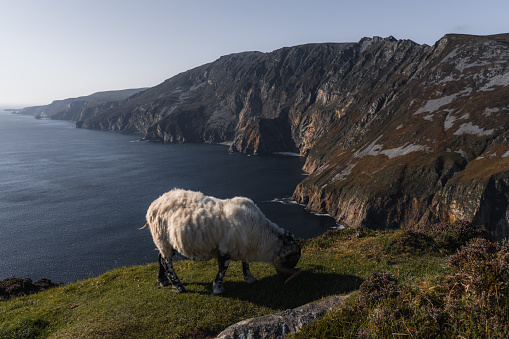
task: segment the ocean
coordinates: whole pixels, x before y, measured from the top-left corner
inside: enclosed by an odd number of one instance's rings
[[[139,230],[145,223],[145,213],[151,202],[165,192],[176,187],[198,191],[221,198],[244,196],[250,197],[271,220],[301,238],[311,238],[336,225],[334,218],[315,215],[288,200],[296,185],[304,178],[302,158],[282,155],[262,156],[249,156],[228,153],[225,145],[187,144],[165,144],[140,141],[141,135],[77,129],[72,122],[39,119],[0,111],[0,280],[9,277],[48,278],[54,281],[66,283],[95,276],[117,267],[157,262],[157,252],[147,228]]]

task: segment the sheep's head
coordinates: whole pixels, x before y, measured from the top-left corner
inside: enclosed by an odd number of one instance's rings
[[[292,280],[299,275],[300,275],[301,271],[299,268],[295,269],[301,255],[301,250],[300,246],[297,242],[294,237],[289,231],[285,231],[282,235],[279,236],[280,244],[278,251],[276,253],[274,260],[274,267],[278,272],[292,275],[284,282],[287,283]]]

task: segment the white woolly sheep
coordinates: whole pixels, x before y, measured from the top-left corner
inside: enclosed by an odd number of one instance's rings
[[[155,200],[148,209],[146,217],[153,240],[159,251],[159,267],[158,280],[162,286],[168,286],[171,280],[173,288],[178,292],[186,292],[175,272],[171,261],[176,252],[192,260],[203,260],[218,259],[219,271],[213,283],[213,294],[220,294],[224,292],[223,279],[230,260],[242,260],[243,278],[249,283],[257,281],[249,269],[249,262],[264,262],[273,264],[277,272],[292,275],[286,281],[290,281],[300,273],[300,269],[294,269],[301,255],[301,248],[290,232],[281,228],[266,218],[259,208],[249,198],[239,197],[228,199],[220,199],[203,195],[202,193],[177,189],[173,189]]]

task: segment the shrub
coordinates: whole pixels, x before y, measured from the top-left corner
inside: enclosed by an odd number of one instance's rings
[[[371,274],[360,286],[361,300],[368,304],[377,304],[380,300],[396,296],[397,292],[396,288],[398,284],[398,281],[392,272],[388,271],[384,271],[380,272],[376,272]]]
[[[458,221],[450,223],[445,223],[425,224],[417,226],[417,232],[425,234],[434,239],[434,248],[440,252],[451,254],[462,246],[463,246],[470,240],[476,238],[482,238],[489,239],[491,234],[482,226],[475,225],[466,221]]]
[[[459,325],[467,320],[460,316],[466,311],[472,319],[477,319],[477,323],[486,324],[486,328],[504,327],[509,317],[509,244],[506,240],[497,244],[481,238],[475,238],[449,258],[449,265],[460,270],[449,279],[449,311],[457,316]]]
[[[493,259],[494,254],[497,252],[497,245],[483,238],[473,238],[467,245],[462,248],[449,258],[449,265],[462,271],[469,271],[476,268],[480,266],[484,263]]]
[[[18,278],[12,277],[0,281],[0,300],[8,299],[19,296],[24,295],[35,293],[45,290],[49,288],[58,286],[63,285],[55,283],[48,279],[43,278],[33,283],[31,279],[27,278]]]

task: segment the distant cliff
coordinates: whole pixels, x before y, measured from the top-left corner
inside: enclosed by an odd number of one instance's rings
[[[270,53],[248,52],[225,56],[213,62],[180,74],[99,115],[78,123],[78,127],[145,133],[148,140],[167,142],[231,142],[230,150],[251,154],[267,154],[279,151],[300,152],[306,159],[305,170],[311,174],[296,187],[293,198],[313,211],[329,213],[348,226],[391,227],[410,227],[420,223],[464,219],[486,225],[500,237],[509,236],[509,86],[509,35],[484,36],[446,35],[432,47],[394,38],[365,38],[357,43],[312,44],[280,49]]]
[[[59,120],[81,121],[102,113],[108,110],[126,102],[128,98],[146,89],[142,88],[140,89],[132,89],[113,91],[98,92],[88,96],[84,96],[76,98],[70,98],[62,100],[56,100],[48,105],[27,107],[17,111],[17,113],[27,115],[33,115],[38,118],[49,118]]]

